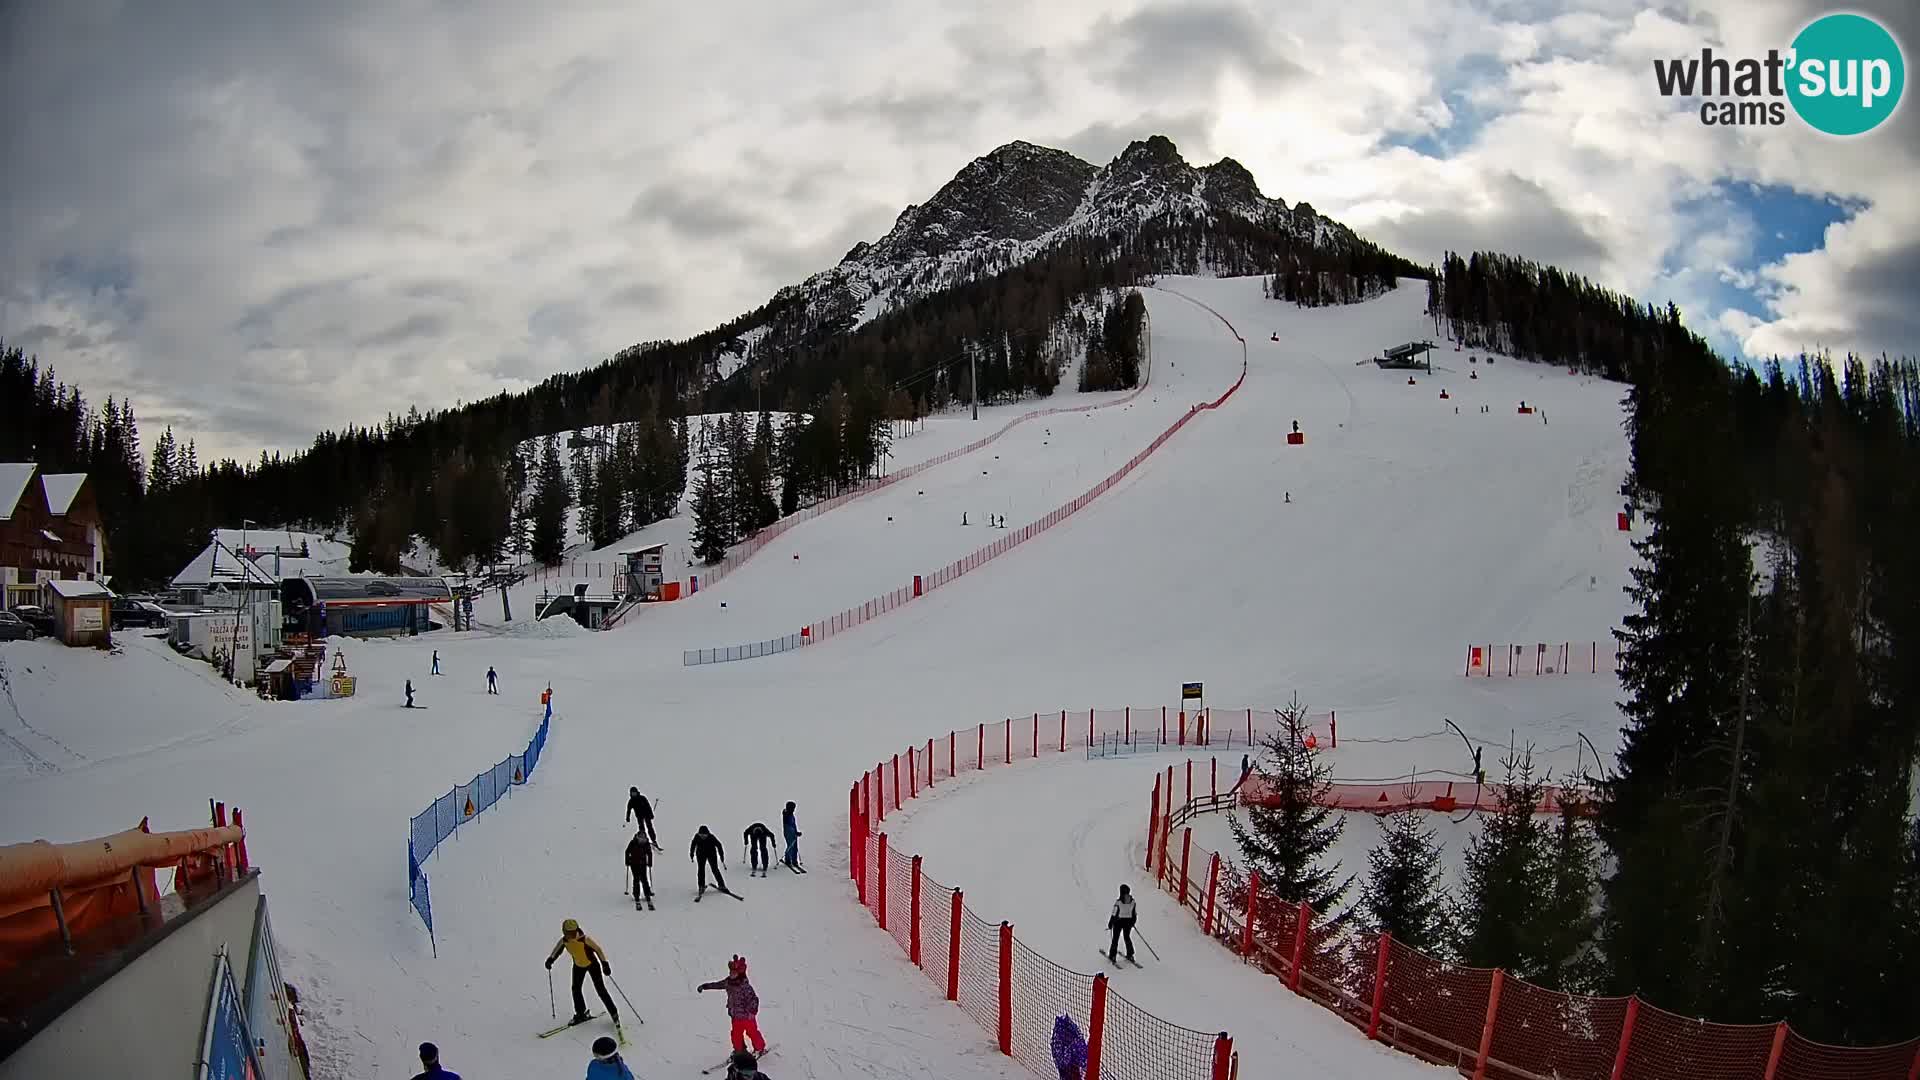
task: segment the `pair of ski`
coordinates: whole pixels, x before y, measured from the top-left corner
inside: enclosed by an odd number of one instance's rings
[[[571,1020],[545,1031],[539,1032],[538,1037],[544,1039],[558,1034],[571,1028],[598,1018],[599,1014],[589,1013],[584,1017],[578,1020]],[[614,1027],[618,1042],[622,1048],[631,1045],[620,1021],[614,1020]],[[640,1023],[644,1024],[644,1019],[640,1019]]]
[[[1102,958],[1117,966],[1123,963],[1132,965],[1137,968],[1143,968],[1142,964],[1132,957],[1122,957],[1110,956],[1105,950],[1097,950],[1098,955]]]
[[[731,1054],[728,1059],[714,1066],[701,1070],[701,1075],[706,1076],[727,1069],[731,1063]],[[756,1061],[763,1061],[775,1051],[770,1045],[766,1050],[755,1053]]]
[[[744,902],[745,897],[741,895],[725,889],[715,889],[714,891],[727,895]],[[704,895],[704,892],[697,893],[694,899],[696,903],[700,901]]]
[[[750,870],[750,877],[757,877],[764,878],[768,876],[768,868],[760,868],[758,869]],[[804,874],[807,872],[804,867],[793,865],[783,864],[781,865],[785,866],[795,874]]]

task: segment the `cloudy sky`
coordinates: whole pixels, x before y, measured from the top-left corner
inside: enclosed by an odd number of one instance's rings
[[[1250,168],[1266,193],[1312,205],[1409,257],[1432,262],[1446,249],[1492,248],[1555,262],[1652,301],[1676,300],[1724,352],[1761,355],[1810,347],[1920,353],[1920,107],[1851,141],[1787,127],[1718,130],[1657,96],[1650,61],[1715,48],[1760,55],[1828,8],[1813,0],[1296,0],[1160,2],[852,0],[693,4],[394,0],[371,2],[26,0],[0,7],[0,333],[100,399],[131,395],[149,441],[167,423],[211,450],[243,456],[306,445],[315,431],[523,387],[643,340],[688,337],[749,308],[878,234],[972,159],[1013,138],[1054,145],[1102,165],[1134,138],[1166,133],[1195,164],[1231,155]],[[1920,16],[1911,0],[1857,0],[1848,8],[1882,18],[1915,56]]]

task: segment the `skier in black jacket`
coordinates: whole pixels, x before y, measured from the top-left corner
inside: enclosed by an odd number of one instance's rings
[[[636,910],[640,908],[643,900],[649,910],[653,909],[653,893],[651,888],[649,871],[652,863],[652,846],[648,839],[645,829],[639,829],[627,846],[625,854],[625,863],[631,872]]]
[[[639,825],[646,833],[650,840],[656,847],[659,843],[654,826],[654,815],[652,807],[646,796],[642,795],[636,787],[630,787],[630,796],[625,821],[638,821]]]
[[[712,834],[707,825],[700,825],[690,845],[690,860],[696,863],[698,883],[697,903],[706,890],[706,874],[711,870],[718,890],[731,894],[721,873],[721,864],[724,859],[724,849],[718,838]]]
[[[749,847],[750,855],[750,876],[764,876],[770,863],[771,845],[775,834],[763,823],[756,821],[743,833],[743,844]]]

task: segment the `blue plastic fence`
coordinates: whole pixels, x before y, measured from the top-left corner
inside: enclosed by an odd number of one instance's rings
[[[433,942],[433,922],[428,880],[420,862],[432,854],[441,841],[452,835],[458,827],[492,806],[514,786],[528,782],[538,762],[548,737],[552,715],[552,693],[549,687],[542,721],[524,751],[508,757],[436,799],[431,806],[411,819],[408,843],[408,868],[410,904],[422,919]],[[432,946],[437,957],[437,940]]]

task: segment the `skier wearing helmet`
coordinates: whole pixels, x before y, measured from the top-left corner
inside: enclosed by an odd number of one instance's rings
[[[585,978],[590,974],[599,997],[605,1005],[609,1016],[617,1026],[619,1022],[619,1011],[608,994],[602,976],[611,974],[610,961],[602,947],[582,931],[576,919],[568,918],[562,922],[562,936],[544,963],[549,971],[563,950],[570,954],[573,964],[571,984],[575,1013],[571,1023],[577,1024],[589,1019],[582,991]]]
[[[603,1036],[593,1042],[592,1049],[594,1057],[587,1067],[585,1080],[638,1080],[621,1056],[614,1038]]]
[[[769,1075],[759,1070],[756,1056],[748,1050],[742,1049],[734,1052],[729,1061],[726,1080],[773,1080]]]

